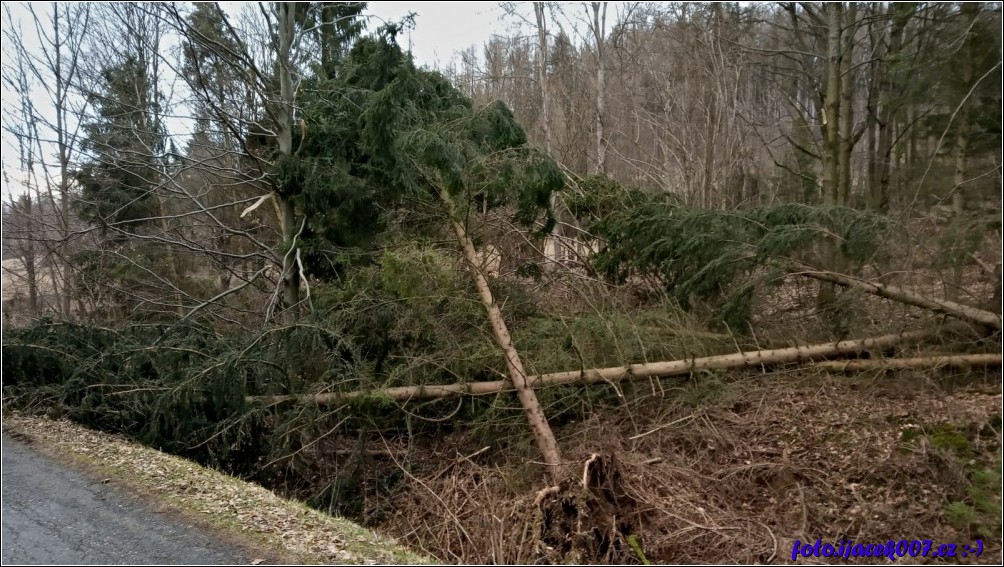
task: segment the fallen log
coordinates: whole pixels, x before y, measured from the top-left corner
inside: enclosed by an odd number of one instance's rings
[[[802,276],[858,289],[882,297],[910,305],[927,309],[1001,330],[1002,326],[1001,315],[988,311],[947,300],[928,297],[897,287],[865,280],[833,272],[819,271],[803,271],[795,273]]]
[[[1002,366],[1002,354],[969,354],[963,355],[933,356],[909,358],[862,359],[841,361],[837,360],[813,363],[813,367],[828,371],[839,372],[852,372],[875,369],[884,370],[898,370],[923,368],[932,369],[947,367],[958,368],[965,368],[975,366]]]
[[[595,369],[579,370],[531,376],[526,377],[526,383],[533,388],[574,383],[594,384],[602,382],[609,383],[638,378],[686,375],[704,369],[726,369],[775,365],[798,362],[813,362],[837,356],[845,356],[922,340],[937,335],[937,331],[914,331],[856,340],[847,340],[831,343],[734,353],[725,355]],[[380,397],[402,402],[417,400],[439,399],[465,395],[486,395],[515,390],[508,380],[396,387],[340,393],[322,393],[311,395],[293,395],[248,397],[247,402],[273,404],[289,401],[327,405],[340,401],[362,397]]]

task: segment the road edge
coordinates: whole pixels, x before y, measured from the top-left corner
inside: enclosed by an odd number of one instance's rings
[[[55,461],[70,467],[100,482],[110,482],[155,512],[178,518],[212,532],[226,545],[234,545],[247,551],[257,564],[430,564],[433,560],[402,547],[390,538],[382,537],[357,524],[316,511],[299,502],[284,499],[259,486],[139,444],[125,438],[91,430],[70,421],[28,416],[13,411],[3,411],[2,432],[10,438]]]

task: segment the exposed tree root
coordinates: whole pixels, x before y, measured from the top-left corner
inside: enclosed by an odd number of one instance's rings
[[[585,462],[581,479],[568,478],[557,485],[539,491],[535,499],[538,514],[539,538],[544,556],[557,565],[571,560],[575,562],[601,560],[608,563],[642,562],[644,554],[633,530],[641,522],[638,507],[622,485],[622,475],[614,454],[598,454],[594,453]]]

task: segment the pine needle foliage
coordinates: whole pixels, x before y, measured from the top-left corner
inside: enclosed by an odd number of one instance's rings
[[[361,40],[328,72],[307,82],[296,120],[301,124],[292,156],[275,156],[274,186],[294,203],[307,222],[297,241],[302,244],[308,270],[319,280],[312,282],[316,312],[298,324],[224,336],[207,326],[138,324],[103,330],[54,324],[8,333],[4,342],[4,375],[21,377],[5,383],[5,398],[23,407],[39,406],[100,429],[127,434],[148,444],[237,472],[254,470],[264,460],[293,464],[307,454],[300,450],[333,429],[400,426],[400,409],[378,399],[356,399],[335,416],[314,408],[292,405],[247,407],[245,396],[356,390],[382,386],[497,379],[505,370],[471,281],[458,268],[452,244],[447,252],[428,226],[387,226],[401,208],[437,212],[441,233],[450,226],[438,192],[446,188],[462,216],[472,209],[503,207],[526,225],[546,217],[550,194],[562,187],[564,175],[549,157],[526,144],[526,135],[506,106],[498,102],[478,109],[439,73],[418,69],[388,33],[379,38]],[[499,283],[495,291],[515,322],[535,316],[534,298],[516,286]],[[452,409],[441,405],[415,411],[437,423],[450,417]],[[487,402],[470,403],[456,418],[483,419]]]
[[[323,384],[328,389],[350,390],[496,378],[494,372],[504,371],[501,358],[491,341],[483,306],[477,300],[471,283],[457,269],[457,262],[446,252],[426,242],[387,247],[373,265],[353,270],[344,281],[318,290],[316,306],[327,328],[336,329],[356,345],[360,354],[358,370],[352,382]],[[522,316],[528,303],[514,299],[510,305],[515,316]]]
[[[592,180],[587,186],[598,191],[571,197],[572,208],[586,221],[593,220],[589,231],[605,240],[605,247],[594,259],[595,267],[613,281],[623,282],[633,275],[652,277],[685,309],[691,309],[697,300],[715,305],[715,318],[735,330],[745,329],[757,292],[791,271],[791,259],[830,270],[834,251],[842,269],[854,272],[876,257],[890,228],[890,222],[882,216],[845,207],[807,205],[792,203],[738,210],[711,210],[686,207],[671,196],[618,188],[609,182]]]
[[[285,448],[272,446],[267,431],[269,408],[251,408],[245,404],[245,395],[291,391],[290,381],[324,366],[324,372],[338,372],[351,365],[351,354],[337,339],[306,326],[279,329],[252,336],[221,336],[209,327],[195,324],[138,324],[115,329],[63,323],[44,322],[32,327],[4,332],[2,359],[5,403],[26,410],[41,410],[105,431],[124,434],[151,446],[239,474],[253,474],[262,457]],[[298,373],[292,379],[287,367],[292,366]]]
[[[410,56],[396,44],[391,33],[358,41],[342,62],[334,77],[320,80],[303,94],[302,133],[298,151],[278,164],[277,175],[308,219],[304,240],[310,271],[320,277],[338,275],[348,248],[368,248],[386,227],[387,211],[419,201],[435,202],[439,186],[447,189],[462,211],[474,203],[483,208],[512,207],[517,221],[527,226],[540,218],[544,210],[546,230],[552,221],[547,209],[550,193],[562,188],[565,178],[555,163],[544,153],[528,145],[525,133],[507,106],[497,101],[478,109],[440,73],[416,68]]]
[[[978,214],[974,213],[961,217],[954,217],[938,239],[938,247],[937,266],[955,266],[964,261],[971,254],[978,251],[988,235],[999,235],[1002,227],[1001,216],[998,212]]]

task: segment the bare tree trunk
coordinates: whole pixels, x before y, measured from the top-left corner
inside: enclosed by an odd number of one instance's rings
[[[39,41],[38,50],[24,61],[36,80],[48,85],[46,101],[52,105],[51,115],[36,115],[34,130],[37,135],[39,123],[52,130],[55,145],[58,171],[54,184],[49,171],[47,157],[40,156],[49,200],[56,209],[56,219],[51,228],[56,234],[47,235],[45,244],[53,289],[57,296],[56,309],[65,319],[70,317],[75,282],[74,269],[70,259],[71,216],[69,194],[73,182],[70,163],[77,146],[77,134],[71,119],[72,110],[70,98],[75,84],[79,81],[84,38],[90,19],[90,6],[86,4],[62,4],[53,2],[47,20],[35,11],[35,6],[29,6],[30,20]],[[11,36],[16,50],[24,50],[23,44]]]
[[[842,8],[841,3],[829,3],[824,6],[827,16],[827,55],[825,63],[825,84],[822,104],[823,110],[822,126],[823,134],[823,197],[824,203],[832,205],[840,204],[839,185],[839,126],[840,122],[841,44]]]
[[[878,133],[880,105],[882,101],[882,88],[886,74],[884,57],[886,56],[885,33],[884,28],[876,26],[877,17],[883,14],[882,7],[877,4],[872,4],[870,12],[865,16],[872,56],[872,60],[869,64],[870,79],[866,109],[866,135],[867,171],[865,181],[867,189],[867,207],[873,210],[881,210],[881,200],[878,193],[879,178]]]
[[[547,31],[545,15],[546,4],[542,2],[533,2],[537,26],[537,48],[538,52],[537,63],[537,76],[542,98],[541,107],[542,125],[544,132],[546,150],[549,155],[553,155],[553,136],[550,116],[551,104],[550,92],[547,75]]]
[[[885,90],[882,95],[884,99],[882,103],[881,117],[878,124],[878,135],[877,152],[878,156],[877,171],[877,189],[873,199],[874,209],[885,212],[889,210],[892,172],[892,133],[895,117],[892,108],[891,92]]]
[[[873,209],[884,212],[888,211],[890,204],[890,190],[892,167],[892,133],[897,115],[897,102],[893,89],[895,85],[891,71],[887,62],[883,60],[879,65],[881,74],[878,79],[879,91],[878,96],[879,114],[877,122],[877,131],[876,166],[875,177],[872,182],[872,193],[870,201]],[[907,13],[901,13],[896,4],[890,4],[885,12],[893,17],[889,34],[889,47],[883,54],[885,59],[898,56],[902,48],[903,33],[908,20]],[[909,159],[916,159],[915,143],[916,137],[911,135],[913,150]]]
[[[877,115],[879,111],[878,107],[879,89],[877,86],[869,97],[870,104],[867,110],[868,114],[867,130],[865,135],[867,139],[866,151],[867,155],[867,174],[866,178],[867,188],[867,203],[869,210],[884,211],[881,204],[883,200],[879,191],[879,174],[880,168],[879,163],[880,159],[878,153],[879,123]],[[878,80],[881,71],[881,64],[877,64],[872,74],[873,81]]]
[[[841,23],[839,3],[824,4],[827,26],[825,71],[822,105],[822,201],[827,205],[835,205],[840,202],[837,187],[839,177],[837,158],[839,147],[840,75],[840,27]]]
[[[868,281],[837,273],[817,271],[799,272],[799,275],[844,286],[852,287],[885,298],[966,320],[998,329],[1002,328],[1001,315],[951,301],[927,297],[896,287]]]
[[[63,76],[62,67],[62,54],[57,44],[54,54],[55,110],[57,123],[56,132],[60,177],[59,182],[59,200],[60,228],[63,246],[68,241],[69,233],[69,204],[68,200],[69,186],[69,161],[66,126],[65,122],[67,82]],[[69,319],[72,284],[71,267],[63,251],[62,289],[60,295],[62,316]],[[53,35],[57,42],[60,36],[59,13],[59,6],[53,4]]]
[[[963,185],[966,181],[968,160],[967,156],[970,133],[971,112],[968,103],[963,103],[960,114],[956,140],[955,154],[954,185],[952,193],[952,206],[953,218],[951,222],[958,225],[964,222],[965,208],[965,193]],[[951,283],[946,294],[950,297],[957,298],[961,294],[963,281],[962,270],[965,263],[965,258],[953,258],[951,263],[950,272]],[[966,68],[963,75],[965,84],[970,84],[972,77],[971,55],[967,59]]]
[[[842,30],[842,45],[840,59],[840,99],[838,127],[839,131],[839,152],[837,158],[839,166],[837,189],[837,203],[845,206],[850,204],[850,196],[852,184],[851,167],[852,150],[855,144],[853,129],[854,119],[853,96],[854,90],[853,71],[853,52],[857,10],[855,2],[850,2],[843,24],[847,26]]]
[[[829,371],[842,372],[852,372],[866,370],[896,370],[922,368],[941,368],[945,367],[958,368],[968,368],[974,366],[1000,366],[1002,362],[1002,354],[973,354],[971,355],[932,356],[923,357],[907,358],[868,359],[841,361],[829,361],[814,363],[813,367]]]
[[[277,117],[277,136],[279,151],[286,157],[292,156],[292,129],[294,94],[293,89],[291,51],[295,27],[295,2],[280,2],[276,4],[277,28],[277,63],[280,86],[280,101],[275,113]],[[298,229],[296,222],[294,205],[289,198],[277,192],[281,216],[280,220],[283,238],[282,295],[287,321],[293,321],[298,318],[300,281],[294,247]]]
[[[715,161],[715,148],[717,128],[717,114],[716,93],[712,93],[708,95],[708,109],[706,113],[704,169],[701,205],[705,207],[711,207],[717,204],[712,200],[714,171]]]
[[[553,159],[553,132],[550,113],[551,107],[551,99],[547,73],[547,31],[545,13],[546,4],[542,2],[533,2],[537,26],[537,76],[541,94],[541,116],[544,133],[546,151]],[[564,257],[563,250],[561,223],[557,221],[551,231],[551,240],[553,248],[553,259],[555,267]],[[550,207],[560,222],[562,205],[559,193],[553,192],[550,198]]]
[[[768,350],[748,351],[718,356],[561,372],[527,377],[528,389],[575,383],[589,384],[608,383],[644,378],[688,375],[701,370],[747,368],[793,363],[820,361],[828,358],[851,355],[872,350],[886,349],[899,345],[923,340],[938,334],[930,331],[915,331],[862,339]],[[508,381],[483,382],[399,387],[365,391],[294,396],[248,397],[249,402],[279,403],[294,400],[325,405],[356,397],[369,396],[383,397],[403,402],[426,399],[439,399],[465,395],[479,395],[494,394],[512,389]]]
[[[826,16],[825,22],[827,33],[826,41],[827,55],[824,67],[825,78],[824,82],[822,130],[823,203],[827,205],[843,205],[843,199],[841,193],[841,110],[840,106],[842,95],[841,80],[843,46],[841,41],[843,3],[835,2],[825,4],[824,9]],[[819,288],[817,301],[820,311],[828,312],[834,304],[836,297],[836,286],[823,284]],[[824,264],[831,269],[840,269],[839,256],[834,242],[827,240],[822,243],[821,257]],[[833,329],[838,333],[846,332],[846,329]]]
[[[964,102],[959,112],[959,120],[956,137],[956,145],[954,155],[955,166],[954,173],[954,185],[952,195],[952,207],[953,213],[958,220],[965,214],[965,202],[963,186],[966,180],[967,170],[969,134],[971,118],[970,105]],[[972,80],[972,69],[971,64],[967,64],[963,77],[964,84],[969,85]]]
[[[605,29],[607,9],[607,2],[592,2],[592,29],[596,45],[596,58],[597,62],[596,75],[595,126],[595,141],[596,155],[595,172],[601,175],[606,174],[606,152],[608,143],[605,134],[606,94],[605,59]]]
[[[25,278],[28,290],[29,310],[32,317],[39,316],[38,277],[37,271],[38,263],[35,243],[39,237],[34,216],[35,212],[31,195],[23,195],[20,201],[20,214],[23,224],[22,228],[21,255],[25,273]]]
[[[495,341],[503,351],[511,382],[517,394],[552,480],[556,480],[560,476],[561,458],[558,444],[532,387],[530,386],[521,360],[499,308],[493,297],[489,284],[480,267],[475,248],[464,227],[458,219],[452,198],[444,186],[437,187],[440,198],[446,208],[451,226],[471,271],[474,282],[487,312]]]

